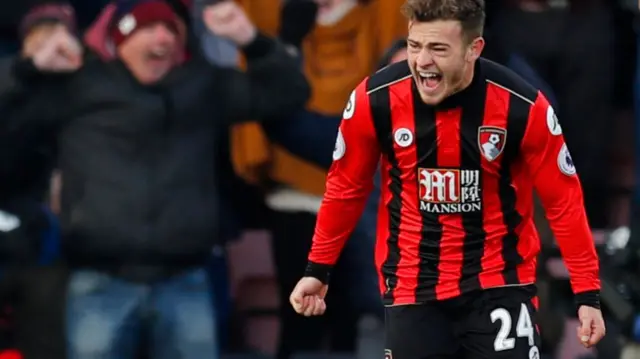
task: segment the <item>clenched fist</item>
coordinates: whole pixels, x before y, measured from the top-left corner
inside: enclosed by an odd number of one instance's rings
[[[26,42],[23,52],[23,56],[31,58],[35,66],[41,71],[58,72],[71,72],[76,70],[82,66],[82,48],[77,38],[70,33],[64,25],[56,25],[43,34],[39,34],[38,38],[31,42]]]
[[[326,308],[325,297],[329,288],[318,279],[311,277],[303,277],[297,284],[290,296],[290,303],[296,312],[305,316],[316,316],[324,314]]]
[[[256,27],[249,19],[241,7],[233,1],[227,0],[205,7],[203,11],[203,19],[206,26],[213,34],[230,40],[240,46],[248,45],[255,37],[257,33]]]
[[[604,336],[606,332],[604,319],[600,310],[589,306],[581,305],[578,311],[578,318],[580,322],[580,326],[577,333],[579,339],[583,346],[588,348],[593,346],[599,342]]]

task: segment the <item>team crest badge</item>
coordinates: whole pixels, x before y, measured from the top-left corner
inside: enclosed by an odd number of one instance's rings
[[[384,359],[393,359],[392,356],[392,351],[389,349],[385,349],[385,354]]]
[[[480,151],[485,158],[489,161],[493,161],[500,156],[504,149],[506,142],[507,133],[505,129],[497,127],[487,126],[480,126],[478,132],[478,143]]]

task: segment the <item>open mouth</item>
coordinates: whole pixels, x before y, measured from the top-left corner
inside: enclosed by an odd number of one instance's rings
[[[428,91],[433,91],[438,88],[442,81],[443,77],[441,74],[434,72],[419,72],[420,83],[423,88]]]
[[[151,51],[147,54],[147,58],[148,60],[157,61],[165,61],[170,59],[171,55],[170,51],[166,49],[159,49],[157,50]]]

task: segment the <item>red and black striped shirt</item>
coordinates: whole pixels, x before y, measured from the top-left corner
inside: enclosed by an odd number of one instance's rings
[[[392,65],[364,80],[354,91],[344,112],[334,153],[334,162],[329,172],[325,194],[318,218],[307,274],[322,278],[337,259],[340,251],[359,218],[372,185],[372,178],[379,164],[382,172],[382,192],[379,208],[376,251],[376,261],[384,303],[389,306],[453,298],[467,292],[494,287],[528,285],[536,282],[536,259],[540,249],[539,237],[533,223],[533,190],[537,191],[543,204],[571,276],[573,291],[593,298],[600,289],[598,261],[583,204],[582,190],[555,113],[543,95],[509,70],[488,60],[479,59],[471,86],[435,106],[422,103],[406,61]]]

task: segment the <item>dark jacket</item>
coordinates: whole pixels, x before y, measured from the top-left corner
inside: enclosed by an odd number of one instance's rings
[[[15,135],[42,133],[55,134],[57,139],[59,167],[63,174],[62,206],[61,221],[64,251],[71,264],[106,268],[123,265],[178,268],[201,264],[216,240],[218,215],[214,157],[215,139],[230,123],[246,120],[283,118],[303,106],[309,95],[309,88],[303,75],[297,69],[296,62],[279,43],[261,36],[244,51],[249,61],[247,73],[212,66],[203,59],[195,59],[174,70],[160,84],[144,87],[139,84],[120,61],[106,62],[89,56],[82,69],[70,76],[42,76],[22,69],[23,90],[3,107],[15,120],[10,127]]]
[[[0,59],[0,207],[3,202],[16,200],[16,198],[27,197],[32,200],[40,202],[45,199],[45,194],[49,186],[49,177],[54,166],[55,156],[54,149],[56,144],[51,137],[41,131],[25,131],[24,127],[20,129],[13,127],[19,123],[23,123],[20,118],[9,115],[7,105],[15,106],[15,100],[21,101],[16,92],[21,86],[13,74],[15,66],[15,62],[13,58]]]
[[[28,136],[18,137],[6,130],[12,119],[0,113],[0,265],[1,271],[5,271],[15,265],[33,264],[37,261],[42,247],[42,235],[48,227],[46,212],[43,204],[55,158],[52,149],[53,141],[47,142],[43,136],[38,139]],[[14,58],[2,58],[0,62],[0,108],[10,100],[11,91],[17,84],[12,75]]]

